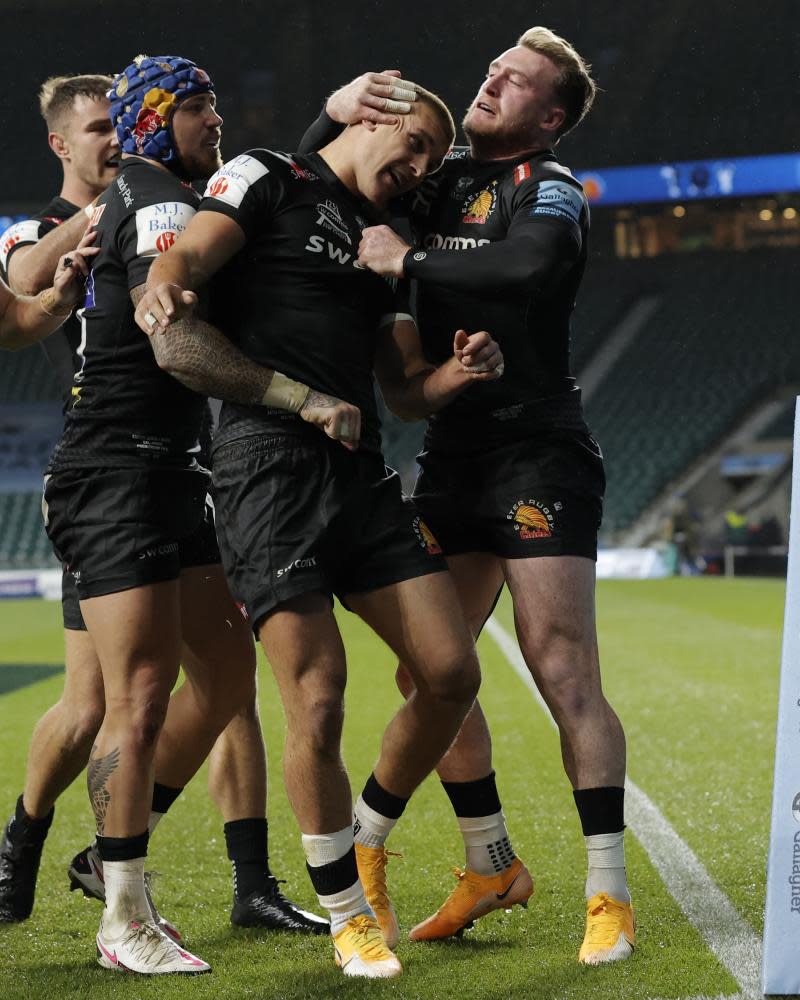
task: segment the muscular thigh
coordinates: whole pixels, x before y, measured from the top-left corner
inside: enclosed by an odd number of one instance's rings
[[[546,680],[548,675],[561,675],[566,671],[575,675],[585,675],[585,679],[598,678],[594,593],[595,581],[595,564],[591,559],[573,556],[504,560],[503,566],[513,603],[517,635],[530,669],[538,679]]]
[[[453,580],[448,572],[439,572],[393,584],[371,592],[347,595],[348,607],[360,616],[387,644],[418,680],[426,681],[442,671],[446,672],[474,655],[474,643],[460,606]]]

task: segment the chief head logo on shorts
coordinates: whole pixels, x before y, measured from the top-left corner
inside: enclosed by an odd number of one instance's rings
[[[430,555],[436,555],[441,554],[442,550],[434,535],[423,519],[418,514],[413,520],[412,525],[420,546]]]
[[[513,530],[518,533],[520,539],[527,540],[551,537],[555,526],[555,518],[552,510],[542,502],[534,499],[517,500],[505,517],[512,522]]]

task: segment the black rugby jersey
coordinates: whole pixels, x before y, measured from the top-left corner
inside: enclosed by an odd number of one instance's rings
[[[480,440],[508,439],[534,430],[582,430],[580,395],[569,369],[569,322],[586,262],[590,211],[580,184],[549,150],[510,161],[478,162],[463,148],[450,153],[440,172],[428,179],[412,198],[411,211],[416,247],[406,255],[405,274],[418,281],[417,314],[424,350],[431,363],[442,364],[451,354],[454,330],[488,330],[504,352],[505,372],[499,380],[472,386],[431,419],[430,441],[464,440],[465,421],[474,426]]]
[[[137,159],[123,159],[117,178],[99,199],[94,217],[101,252],[93,260],[83,306],[76,312],[82,328],[79,366],[73,378],[70,404],[65,414],[65,432],[51,459],[50,470],[72,467],[134,467],[158,465],[171,468],[193,468],[196,464],[199,431],[207,405],[207,400],[159,369],[147,337],[136,325],[129,291],[145,282],[152,259],[171,245],[194,214],[199,198],[194,190],[160,167]]]
[[[395,311],[394,283],[354,266],[362,228],[376,223],[371,205],[351,194],[321,157],[314,154],[301,157],[256,148],[226,163],[209,181],[200,209],[222,213],[237,222],[246,235],[246,245],[215,278],[211,290],[212,320],[254,361],[359,407],[362,415],[362,447],[379,448],[380,440],[372,372],[378,329]],[[225,403],[222,410],[216,445],[276,427],[302,423],[301,418],[282,410]]]
[[[58,196],[28,220],[17,223],[4,232],[0,244],[0,275],[7,283],[9,260],[20,247],[35,244],[49,232],[81,211],[79,207]],[[81,325],[73,313],[57,330],[44,340],[40,344],[55,372],[64,397],[65,407],[69,402],[74,372],[78,366],[77,352],[80,344],[81,334]]]

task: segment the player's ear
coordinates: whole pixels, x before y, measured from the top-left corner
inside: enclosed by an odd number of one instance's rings
[[[361,123],[365,128],[371,132],[376,131],[377,127],[377,123],[364,119]]]
[[[65,138],[61,133],[51,132],[48,135],[48,142],[51,149],[58,158],[65,159],[69,156],[69,149],[68,144]]]
[[[543,130],[552,134],[556,134],[563,124],[566,117],[566,113],[563,109],[556,106],[551,108],[545,117],[538,123]]]

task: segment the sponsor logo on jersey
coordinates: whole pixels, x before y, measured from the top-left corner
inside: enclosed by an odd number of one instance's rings
[[[540,182],[536,195],[536,199],[529,213],[531,217],[541,216],[564,219],[578,224],[584,205],[584,199],[582,194],[578,189],[559,181],[550,180]]]
[[[413,260],[417,261],[421,261],[426,259],[427,253],[423,251],[420,251],[413,254]]]
[[[467,196],[469,189],[473,186],[475,178],[466,176],[458,179],[451,192],[450,197],[457,201],[462,201]]]
[[[105,210],[106,206],[104,203],[100,205],[96,205],[93,210],[90,218],[89,227],[92,228],[97,226]]]
[[[172,230],[168,230],[159,234],[156,239],[156,246],[159,252],[163,253],[173,245],[177,236]]]
[[[137,256],[154,256],[168,249],[185,229],[195,212],[194,206],[179,202],[164,202],[138,209],[135,214],[137,233]]]
[[[514,170],[514,180],[515,186],[530,178],[531,174],[530,163],[524,163],[516,166]]]
[[[281,568],[276,571],[276,577],[280,578],[295,569],[303,569],[315,567],[317,565],[316,560],[316,556],[296,559],[285,567]]]
[[[319,214],[317,219],[316,224],[333,232],[347,243],[351,245],[352,241],[347,227],[342,218],[339,208],[333,200],[329,199],[324,202],[317,204],[317,210]]]
[[[39,239],[39,230],[40,222],[36,220],[27,220],[17,223],[8,228],[0,238],[0,266],[5,272],[9,255],[15,247],[23,243],[36,243]]]
[[[470,249],[491,243],[490,239],[458,236],[447,236],[437,233],[430,233],[425,236],[423,243],[427,250],[444,249]]]
[[[525,540],[548,537],[552,536],[554,525],[554,515],[548,506],[542,502],[534,499],[517,500],[505,517],[512,522],[513,530],[518,533],[520,539]]]
[[[245,621],[249,621],[250,617],[249,613],[246,606],[244,602],[235,602],[237,608]]]
[[[348,263],[353,259],[353,266],[358,266],[350,253],[321,236],[317,234],[313,234],[308,237],[308,240],[304,248],[308,253],[325,253],[327,248],[327,255],[330,260],[343,265]]]
[[[441,547],[425,521],[418,515],[413,519],[412,526],[420,546],[430,555],[441,554],[442,550]]]
[[[64,219],[51,216],[44,216],[41,221],[50,222],[57,226],[61,225],[64,221]]]
[[[481,191],[475,196],[470,196],[463,209],[462,222],[467,223],[484,224],[492,213],[495,207],[497,199],[497,181]]]
[[[124,177],[120,175],[116,179],[116,183],[119,191],[123,199],[124,204],[126,208],[130,208],[133,203],[133,195],[131,190]]]
[[[320,179],[317,174],[306,168],[302,167],[293,160],[289,160],[289,164],[291,171],[291,175],[293,179],[308,182],[316,181]]]
[[[269,169],[259,160],[246,154],[242,154],[229,161],[211,177],[205,191],[205,197],[213,197],[235,208],[239,208],[246,194],[254,184],[269,173]]]

